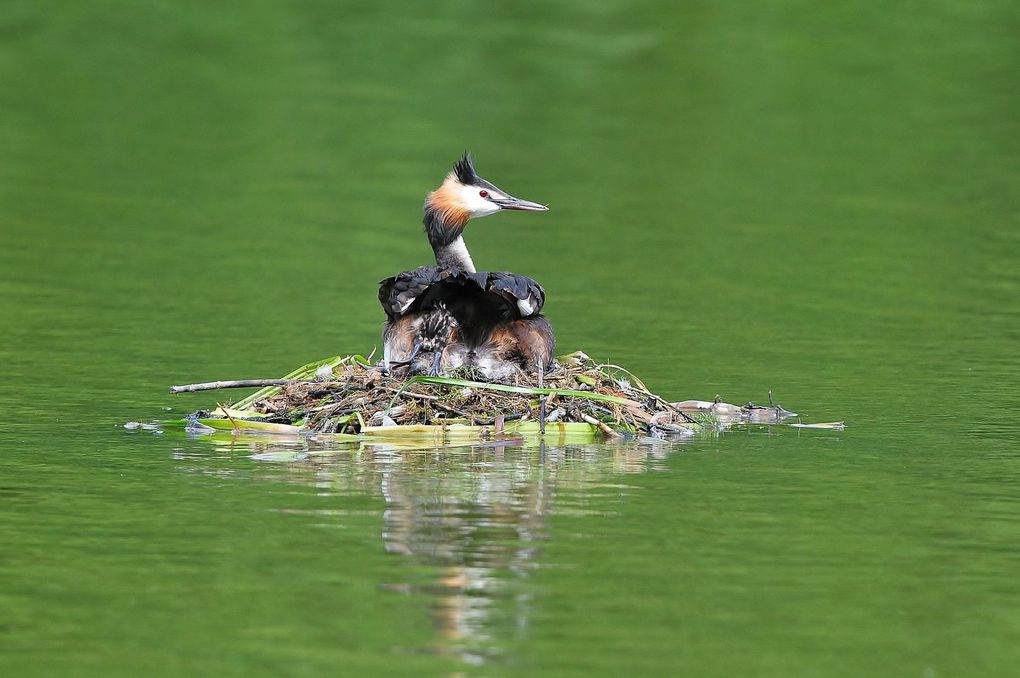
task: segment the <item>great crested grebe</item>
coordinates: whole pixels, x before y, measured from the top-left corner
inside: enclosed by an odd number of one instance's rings
[[[386,370],[437,373],[462,366],[473,366],[489,379],[506,379],[520,370],[535,372],[551,366],[556,341],[551,325],[540,313],[546,296],[543,289],[535,280],[511,273],[477,271],[461,235],[470,219],[490,215],[502,210],[547,211],[547,206],[513,197],[476,174],[470,155],[463,155],[438,189],[428,194],[424,206],[424,229],[435,254],[436,265],[403,272],[380,282],[379,298],[388,319],[383,333]]]

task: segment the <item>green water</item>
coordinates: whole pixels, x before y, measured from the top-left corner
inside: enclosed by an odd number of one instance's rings
[[[1020,12],[1012,2],[842,3],[461,2],[388,4],[317,2],[7,2],[0,12],[0,668],[3,675],[397,675],[988,676],[1013,674],[1020,659],[1020,223]],[[123,422],[174,416],[211,403],[218,395],[167,396],[170,383],[275,376],[317,357],[372,349],[382,326],[374,282],[431,255],[419,227],[421,199],[465,147],[475,153],[480,174],[522,197],[550,203],[549,214],[503,214],[472,224],[466,237],[479,266],[531,274],[545,285],[560,347],[623,363],[669,398],[776,399],[809,421],[846,420],[846,431],[743,430],[686,444],[517,447],[408,452],[369,447],[309,455],[307,449],[126,432]]]

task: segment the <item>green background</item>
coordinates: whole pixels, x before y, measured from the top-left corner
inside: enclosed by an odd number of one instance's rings
[[[1018,486],[1020,301],[1020,12],[1012,2],[406,2],[6,2],[0,16],[0,664],[6,675],[368,675],[1004,675],[1020,662],[1020,511]],[[405,452],[369,447],[307,457],[300,448],[127,433],[122,423],[176,415],[209,404],[217,395],[168,397],[169,383],[275,376],[321,356],[372,350],[382,329],[375,282],[432,256],[420,229],[421,200],[465,148],[474,152],[480,174],[518,196],[551,204],[548,214],[500,214],[469,225],[466,238],[478,267],[517,271],[543,282],[560,347],[624,364],[669,398],[776,399],[809,421],[846,420],[847,431],[745,430],[680,445],[616,445]]]

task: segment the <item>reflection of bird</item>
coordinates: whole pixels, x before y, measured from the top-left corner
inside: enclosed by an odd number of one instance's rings
[[[424,207],[424,228],[436,258],[436,265],[403,272],[381,282],[379,297],[388,319],[384,332],[384,359],[387,369],[433,373],[462,366],[473,366],[490,379],[505,379],[520,370],[537,371],[551,365],[556,340],[550,323],[540,314],[545,295],[541,286],[532,279],[508,272],[477,272],[461,235],[469,220],[504,210],[545,211],[548,207],[511,196],[476,174],[470,157],[465,155],[454,167],[440,187],[427,195]]]

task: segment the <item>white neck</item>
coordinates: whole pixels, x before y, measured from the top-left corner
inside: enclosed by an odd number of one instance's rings
[[[438,267],[470,273],[476,272],[473,262],[462,236],[458,236],[453,242],[436,250],[436,259]]]

